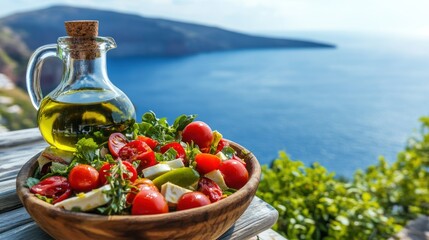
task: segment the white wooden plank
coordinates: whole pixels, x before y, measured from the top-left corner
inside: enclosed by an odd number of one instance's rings
[[[26,144],[39,141],[43,139],[38,128],[32,128],[30,129],[26,129],[8,132],[1,133],[0,136],[0,148],[12,147],[18,145],[22,144]]]
[[[22,225],[24,225],[33,221],[29,215],[23,207],[22,207],[0,214],[0,233],[2,233],[13,229]]]
[[[5,191],[1,190],[0,193],[0,213],[6,212],[12,209],[16,209],[17,208],[22,207],[22,205],[16,193],[16,190],[14,189],[10,189],[12,190]]]
[[[29,223],[25,224],[7,231],[0,233],[0,239],[20,239],[25,240],[23,239],[40,240],[49,240],[54,239],[51,237],[41,229],[37,225],[34,221]]]
[[[23,164],[24,164],[28,161],[35,155],[44,149],[48,145],[44,141],[42,142],[35,142],[31,145],[20,145],[6,149],[0,149],[0,182],[7,181],[13,179],[15,179],[17,175]]]
[[[278,212],[274,208],[257,197],[255,197],[247,209],[243,214],[231,228],[223,235],[219,239],[225,240],[230,239],[248,239],[258,234],[271,227],[277,220],[278,216]]]
[[[27,150],[24,151],[26,152],[22,152],[13,155],[7,154],[3,154],[7,157],[0,159],[0,181],[5,181],[16,177],[21,167],[35,155],[40,152],[43,148],[37,147],[38,148]],[[1,151],[0,154],[2,154]]]
[[[255,237],[255,240],[287,240],[283,236],[271,229],[268,229],[259,234]]]

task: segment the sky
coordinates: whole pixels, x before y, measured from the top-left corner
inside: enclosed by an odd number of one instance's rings
[[[61,1],[55,0],[1,0],[0,17],[19,12],[42,8],[56,4],[62,4],[107,9],[136,14],[148,17],[157,17],[216,26],[232,30],[251,33],[280,33],[290,31],[347,31],[370,32],[386,32],[429,36],[429,0],[423,0],[288,0],[130,0],[126,1],[110,0],[65,0]]]

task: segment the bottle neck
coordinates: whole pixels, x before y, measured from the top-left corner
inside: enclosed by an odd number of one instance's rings
[[[63,79],[68,85],[73,86],[73,89],[80,88],[106,88],[105,84],[110,85],[110,82],[108,78],[106,66],[106,53],[101,51],[98,56],[94,58],[84,59],[77,59],[72,56],[67,56],[64,60],[65,66]]]
[[[103,54],[103,55],[97,58],[91,59],[76,59],[70,58],[70,62],[68,66],[70,67],[70,72],[71,70],[72,74],[78,78],[84,76],[90,75],[94,75],[107,76],[106,69],[106,61],[105,54]]]

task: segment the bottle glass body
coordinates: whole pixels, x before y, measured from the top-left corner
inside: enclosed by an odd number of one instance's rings
[[[91,46],[82,47],[73,37],[63,37],[58,40],[57,56],[64,62],[64,69],[61,82],[54,90],[41,100],[38,111],[37,119],[39,128],[42,135],[49,144],[60,149],[68,151],[75,151],[75,145],[81,137],[93,137],[101,134],[105,137],[114,132],[124,132],[135,123],[135,110],[133,105],[126,95],[111,83],[107,75],[106,62],[106,52],[115,46],[112,38],[95,37]]]

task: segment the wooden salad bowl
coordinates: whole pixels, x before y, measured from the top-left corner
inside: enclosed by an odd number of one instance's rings
[[[25,184],[28,177],[32,176],[37,167],[37,160],[38,154],[31,158],[21,169],[17,177],[17,193],[22,203],[30,215],[43,230],[56,239],[158,239],[216,239],[228,230],[244,212],[251,202],[256,192],[260,179],[261,169],[257,159],[251,152],[233,141],[229,143],[237,152],[238,156],[245,160],[247,169],[249,173],[249,180],[246,185],[228,197],[217,202],[201,207],[192,209],[161,214],[136,216],[130,215],[121,215],[107,216],[88,213],[71,212],[54,206],[39,199],[29,191]]]

